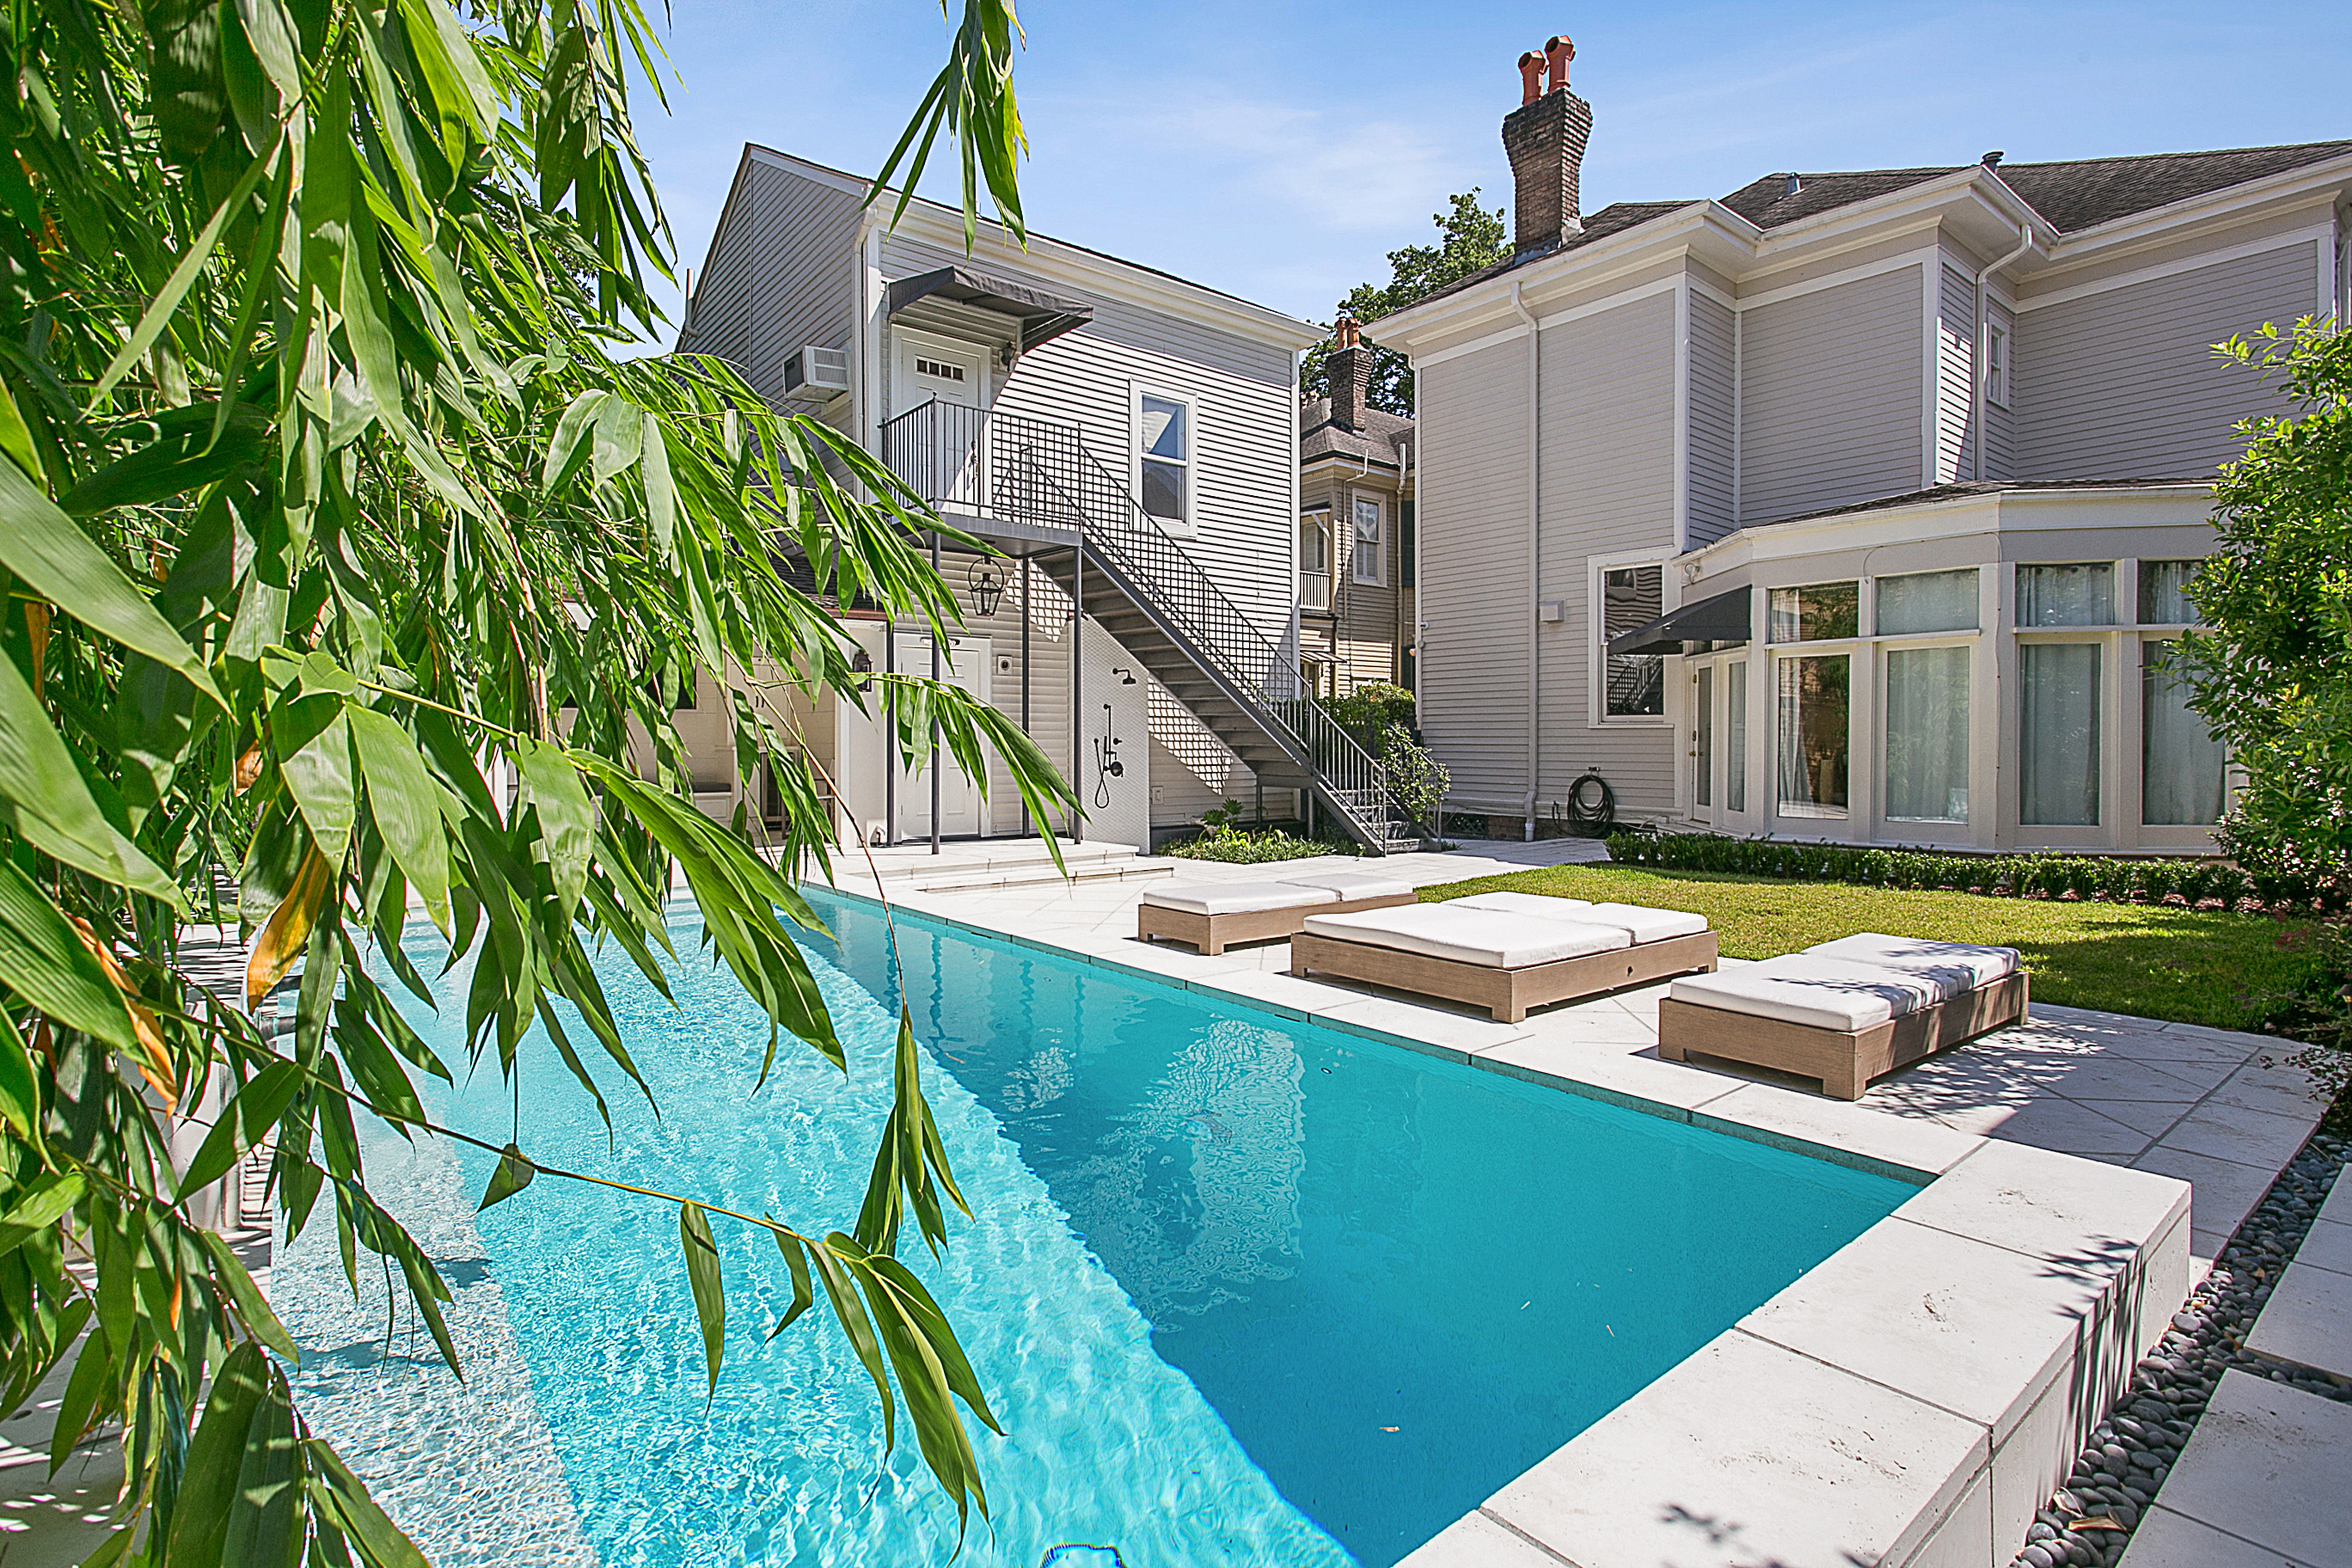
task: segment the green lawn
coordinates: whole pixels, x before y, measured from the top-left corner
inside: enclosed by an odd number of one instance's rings
[[[2317,972],[2305,939],[2311,922],[2220,911],[2164,907],[1997,898],[1948,891],[1901,890],[1760,879],[1751,876],[1598,864],[1558,867],[1424,888],[1424,902],[1502,889],[1701,912],[1710,919],[1726,956],[1761,960],[1860,931],[2016,947],[2025,955],[2036,1001],[2229,1028],[2252,1028],[2261,1020],[2263,994],[2295,990]]]

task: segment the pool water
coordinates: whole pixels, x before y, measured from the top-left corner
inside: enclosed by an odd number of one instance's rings
[[[958,1328],[1007,1436],[971,1425],[992,1508],[957,1559],[982,1568],[1392,1563],[1893,1209],[1915,1190],[1902,1184],[900,916],[898,937],[930,1099],[973,1216],[933,1262],[910,1227],[901,1248]],[[672,1210],[613,1192],[545,1179],[476,1222],[584,1533],[605,1565],[946,1563],[958,1546],[955,1515],[919,1464],[910,1429],[886,1465],[872,1386],[823,1309],[766,1343],[791,1285],[773,1246],[718,1220],[730,1313],[726,1372],[709,1403]],[[880,913],[865,902],[824,898],[837,941],[806,943],[851,1058],[848,1079],[786,1041],[767,1085],[755,1092],[766,1024],[730,976],[696,957],[679,970],[675,1013],[622,960],[599,967],[660,1112],[612,1077],[613,1137],[544,1045],[523,1051],[520,1117],[536,1158],[823,1228],[854,1217],[885,1113],[898,994]],[[488,1070],[445,1107],[463,1130],[503,1142],[514,1107]],[[448,1060],[462,1061],[459,1009],[416,1018]],[[493,1157],[461,1149],[464,1178],[478,1192]]]

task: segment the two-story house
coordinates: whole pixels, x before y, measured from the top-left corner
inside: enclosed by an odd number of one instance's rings
[[[1311,691],[1333,698],[1368,682],[1412,686],[1415,648],[1414,510],[1412,479],[1412,421],[1370,405],[1374,352],[1360,342],[1359,324],[1342,318],[1328,363],[1330,395],[1301,404],[1298,596],[1302,674]]]
[[[893,225],[894,195],[868,203],[863,180],[752,145],[747,147],[692,298],[678,347],[723,358],[777,405],[814,413],[876,454],[951,524],[987,542],[998,554],[937,553],[966,617],[950,647],[937,648],[922,626],[888,626],[853,604],[839,611],[864,666],[952,680],[1018,720],[1070,778],[1086,816],[1055,826],[1090,839],[1139,846],[1227,799],[1277,797],[1276,816],[1312,805],[1376,847],[1389,837],[1377,764],[1301,697],[1296,593],[1297,354],[1320,335],[1310,324],[1164,273],[1033,233],[1024,244],[985,222],[968,254],[961,214],[917,198]],[[884,742],[887,700],[867,706],[772,698],[835,784],[843,829],[870,843],[1034,831],[999,766],[985,797],[935,751],[906,766]]]
[[[1421,720],[1454,781],[1454,808],[1530,835],[1588,772],[1611,784],[1621,816],[1744,834],[1994,848],[2208,849],[2225,799],[2225,758],[2159,659],[2193,614],[2183,589],[2210,544],[2210,479],[2244,443],[2234,422],[2281,408],[2277,389],[2210,352],[2231,334],[2342,313],[2352,142],[2083,161],[1771,175],[1717,200],[1622,203],[1580,216],[1578,174],[1593,114],[1566,82],[1572,48],[1558,39],[1502,130],[1517,194],[1513,256],[1375,329],[1415,363],[1423,516]]]

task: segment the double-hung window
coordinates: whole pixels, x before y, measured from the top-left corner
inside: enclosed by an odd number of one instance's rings
[[[1775,659],[1776,794],[1778,813],[1786,817],[1843,818],[1849,814],[1853,653],[1823,652],[1811,654],[1777,654]],[[1771,589],[1768,602],[1768,637],[1775,645],[1851,640],[1858,636],[1859,584],[1846,581]]]
[[[1353,520],[1351,577],[1356,584],[1381,585],[1384,580],[1384,563],[1382,546],[1382,502],[1375,497],[1355,497],[1352,503]]]
[[[2091,640],[2039,640],[2020,645],[2020,821],[2023,826],[2097,826],[2102,815],[2102,642]],[[2111,563],[2020,565],[2017,570],[2017,626],[2021,630],[2057,627],[2101,627],[2114,625],[2114,570]]]
[[[1154,520],[1184,527],[1192,522],[1192,411],[1187,401],[1139,390],[1136,407],[1138,451],[1138,489],[1143,510]]]
[[[1994,406],[2005,409],[2011,405],[2011,348],[2009,330],[1998,325],[1989,325],[1986,333],[1986,362],[1984,369],[1985,392],[1988,402]]]
[[[1664,711],[1664,657],[1656,654],[1621,654],[1608,651],[1608,639],[1650,624],[1662,615],[1662,566],[1654,563],[1607,569],[1599,574],[1601,611],[1594,618],[1594,637],[1599,640],[1603,687],[1601,712],[1604,719],[1660,717]]]

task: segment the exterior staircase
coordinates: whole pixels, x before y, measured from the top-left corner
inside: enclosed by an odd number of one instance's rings
[[[1301,682],[1296,652],[1268,637],[1134,499],[1070,426],[932,402],[896,417],[884,428],[884,460],[952,521],[1013,524],[1024,540],[1055,545],[1035,552],[1034,563],[1245,763],[1264,788],[1304,790],[1342,830],[1375,855],[1420,849],[1424,840],[1396,814],[1385,765],[1316,702]]]

